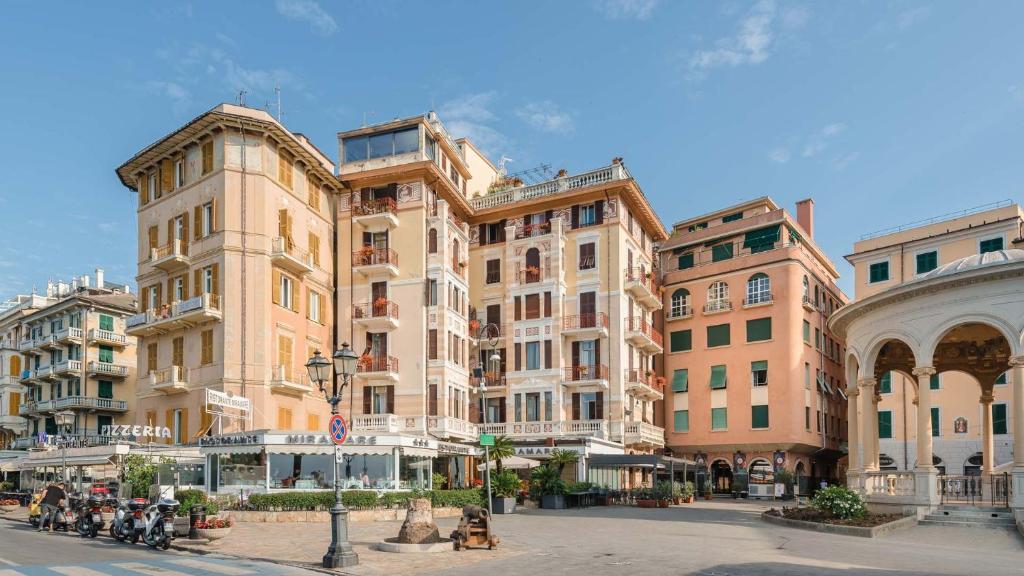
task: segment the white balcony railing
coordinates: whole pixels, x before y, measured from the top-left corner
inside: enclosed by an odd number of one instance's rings
[[[128,367],[123,365],[113,363],[96,361],[89,361],[88,366],[89,372],[102,375],[122,377],[126,377],[128,373]]]
[[[379,432],[394,433],[398,432],[400,427],[398,415],[390,414],[376,414],[372,415],[359,415],[353,417],[352,430],[359,433],[368,432]]]
[[[91,340],[109,342],[122,345],[126,344],[126,336],[127,335],[110,330],[98,329],[91,329],[89,333],[89,339]],[[80,328],[75,330],[79,330],[80,335]]]
[[[866,471],[864,475],[865,484],[864,488],[866,496],[870,497],[875,496],[899,496],[906,497],[915,495],[915,479],[913,471]]]
[[[577,175],[558,178],[534,185],[515,187],[481,196],[470,200],[471,205],[477,210],[491,208],[520,202],[572,190],[594,186],[617,180],[624,180],[631,177],[622,164],[614,164],[609,166]]]

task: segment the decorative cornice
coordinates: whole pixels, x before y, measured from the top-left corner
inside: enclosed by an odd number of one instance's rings
[[[937,373],[935,367],[931,366],[920,366],[916,367],[912,370],[912,374],[919,377],[922,376],[929,376],[933,375]]]
[[[872,377],[865,377],[857,380],[858,387],[867,389],[868,388],[872,388],[876,386],[877,382],[876,378]]]
[[[1020,366],[1024,366],[1024,355],[1020,356],[1016,356],[1010,357],[1008,362],[1011,367]]]
[[[994,395],[989,391],[985,391],[980,397],[979,401],[983,404],[991,404],[994,400]]]

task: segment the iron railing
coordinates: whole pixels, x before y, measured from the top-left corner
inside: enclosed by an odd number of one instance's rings
[[[1009,473],[987,475],[986,476],[976,475],[959,476],[939,475],[938,480],[938,487],[941,504],[966,504],[974,506],[1008,507],[1012,488]]]

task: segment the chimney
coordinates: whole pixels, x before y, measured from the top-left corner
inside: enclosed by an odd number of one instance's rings
[[[81,275],[80,278],[80,283],[79,281],[80,288],[88,288],[90,285],[90,279],[88,275]]]
[[[796,203],[797,214],[796,218],[797,222],[807,235],[809,239],[813,240],[814,236],[814,203],[811,198],[807,198]]]
[[[101,289],[104,288],[104,270],[101,268],[95,268],[95,275],[96,287]]]

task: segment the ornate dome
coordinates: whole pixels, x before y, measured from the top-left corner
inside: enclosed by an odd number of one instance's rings
[[[939,267],[924,274],[915,280],[919,281],[954,275],[983,268],[1015,263],[1024,263],[1024,249],[1009,249],[1007,250],[1000,250],[968,256],[954,261]]]

